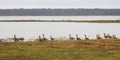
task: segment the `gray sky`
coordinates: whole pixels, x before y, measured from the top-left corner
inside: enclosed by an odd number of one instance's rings
[[[0,0],[0,8],[120,8],[120,0]]]

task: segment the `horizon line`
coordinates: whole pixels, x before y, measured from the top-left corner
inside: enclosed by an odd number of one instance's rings
[[[120,8],[0,8],[1,9],[120,9]]]

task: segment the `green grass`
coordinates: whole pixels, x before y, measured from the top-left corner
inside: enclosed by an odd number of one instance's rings
[[[0,60],[120,60],[120,40],[83,40],[79,41],[53,41],[37,42],[13,42],[9,43],[5,42],[0,43]]]

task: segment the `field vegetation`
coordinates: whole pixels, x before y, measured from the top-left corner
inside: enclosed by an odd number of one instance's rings
[[[91,23],[120,23],[120,20],[0,20],[0,22],[74,22],[78,23],[82,22]]]
[[[78,40],[80,41],[76,40],[69,40],[64,41],[62,40],[56,41],[52,41],[36,42],[0,42],[0,60],[120,60],[120,40],[118,39],[114,40]]]

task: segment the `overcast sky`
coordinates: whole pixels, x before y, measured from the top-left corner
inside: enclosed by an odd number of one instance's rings
[[[0,0],[0,8],[120,8],[120,0]]]

